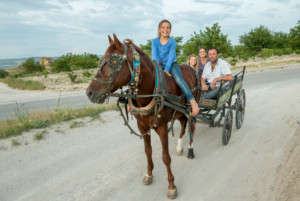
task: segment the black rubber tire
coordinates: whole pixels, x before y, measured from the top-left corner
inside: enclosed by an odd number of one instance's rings
[[[246,99],[245,90],[243,89],[241,89],[238,94],[237,103],[238,103],[237,106],[235,114],[235,118],[236,128],[239,129],[241,128],[244,120],[245,110],[246,103]]]
[[[231,109],[228,109],[225,116],[223,128],[222,133],[222,141],[223,145],[227,145],[230,139],[232,130],[233,117],[233,113]]]

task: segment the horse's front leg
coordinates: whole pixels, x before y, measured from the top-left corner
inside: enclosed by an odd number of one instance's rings
[[[154,166],[152,158],[152,152],[151,139],[151,135],[147,135],[143,136],[145,152],[147,159],[147,164],[148,162],[147,168],[147,172],[145,176],[144,175],[143,184],[146,185],[150,185],[152,183],[152,179],[153,177],[152,173]],[[142,125],[138,124],[138,127],[141,133],[143,133],[147,132],[148,129],[145,129]]]
[[[167,169],[169,185],[168,188],[168,192],[167,194],[170,199],[172,199],[176,198],[177,194],[177,189],[174,183],[174,177],[171,170],[171,158],[169,154],[168,139],[168,133],[167,124],[164,124],[162,125],[156,129],[156,131],[160,137],[161,142],[162,146],[162,159],[165,164]]]

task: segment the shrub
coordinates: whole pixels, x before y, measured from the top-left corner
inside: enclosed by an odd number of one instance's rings
[[[72,53],[68,53],[68,54],[61,56],[59,59],[55,60],[53,64],[52,65],[52,70],[55,72],[63,72],[76,70],[83,69],[88,69],[97,68],[98,64],[99,58],[97,55],[85,53],[81,55],[73,55]]]
[[[300,49],[296,49],[295,52],[296,54],[300,54]]]
[[[77,75],[72,73],[68,73],[68,77],[70,78],[71,82],[75,83],[74,82],[76,81]]]
[[[294,51],[290,48],[285,48],[284,50],[283,48],[283,53],[286,55],[292,54],[293,52]]]
[[[281,56],[283,55],[283,50],[281,49],[274,49],[274,53],[273,51],[274,55]]]
[[[248,54],[243,54],[242,56],[241,54],[241,59],[244,61],[248,61],[250,57]]]
[[[263,49],[260,53],[259,56],[263,58],[267,58],[273,56],[273,49],[268,49],[267,48]]]
[[[62,72],[71,71],[70,63],[70,59],[66,56],[63,56],[59,58],[60,59],[55,60],[53,64],[52,65],[52,71],[55,72]]]
[[[45,68],[45,66],[40,64],[39,62],[34,62],[34,59],[32,58],[30,58],[25,61],[25,62],[21,64],[21,67],[24,69],[24,73],[29,74],[37,72],[42,72]]]
[[[228,62],[233,66],[235,66],[238,60],[235,58],[234,58]]]
[[[90,75],[92,74],[88,71],[84,71],[86,72],[83,72],[83,76],[88,77],[92,76]]]
[[[43,72],[44,78],[47,78],[49,73],[49,71],[45,70]]]
[[[2,69],[0,69],[0,78],[4,78],[8,76],[10,74],[8,72]]]

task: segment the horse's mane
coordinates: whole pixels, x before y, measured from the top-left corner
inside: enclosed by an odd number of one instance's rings
[[[140,56],[144,58],[146,61],[148,63],[152,65],[152,62],[148,55],[139,47],[133,43],[134,42],[130,39],[126,39],[122,42],[126,45],[131,45],[139,52]]]

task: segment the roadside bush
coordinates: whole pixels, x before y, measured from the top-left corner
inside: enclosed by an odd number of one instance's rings
[[[85,53],[81,55],[73,55],[72,53],[68,53],[68,54],[61,56],[59,59],[55,60],[53,64],[52,65],[52,71],[57,72],[62,72],[78,70],[83,69],[88,69],[97,68],[98,64],[99,58],[97,55]]]
[[[282,56],[283,54],[283,50],[281,49],[274,49],[273,54],[274,52],[274,55],[278,56]]]
[[[248,61],[250,57],[248,54],[243,54],[242,56],[241,54],[241,59],[244,61]]]
[[[62,72],[71,71],[71,67],[70,58],[66,55],[65,57],[63,54],[63,56],[56,60],[54,62],[51,66],[52,66],[52,71],[55,72]]]
[[[10,74],[8,72],[2,69],[0,69],[0,78],[4,78],[8,76]]]
[[[68,77],[69,77],[72,83],[74,83],[76,81],[77,75],[72,73],[68,73]]]
[[[25,61],[25,62],[21,64],[21,66],[24,70],[25,75],[26,74],[29,74],[38,72],[42,72],[45,68],[45,66],[40,64],[39,62],[35,62],[33,58],[30,58]]]
[[[300,49],[296,49],[295,52],[296,54],[300,54]]]
[[[273,49],[268,49],[266,48],[262,50],[259,54],[259,56],[263,58],[267,58],[273,56]]]
[[[83,76],[86,77],[90,77],[91,75],[92,74],[88,71],[84,71],[86,72],[83,72]]]
[[[293,53],[294,51],[290,48],[286,48],[284,49],[283,50],[283,54],[288,55]]]
[[[228,62],[233,66],[235,66],[238,61],[236,58],[234,58]]]

